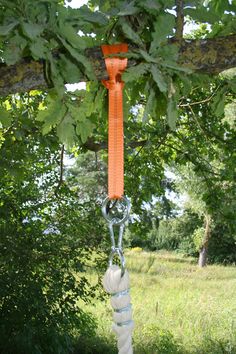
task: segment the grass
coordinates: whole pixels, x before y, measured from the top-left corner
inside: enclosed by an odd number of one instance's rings
[[[222,354],[227,353],[236,354],[236,267],[227,267],[215,265],[200,270],[195,264],[195,260],[171,253],[153,253],[126,251],[127,265],[131,278],[131,294],[133,306],[133,317],[135,322],[134,341],[135,354],[173,354],[177,353],[186,354]],[[90,353],[116,353],[113,344],[116,340],[110,330],[111,322],[111,308],[108,302],[98,302],[89,309],[98,320],[98,328],[97,332],[98,338],[103,338],[103,343],[108,343],[106,348],[99,352],[99,345],[96,341],[97,352],[94,350]]]

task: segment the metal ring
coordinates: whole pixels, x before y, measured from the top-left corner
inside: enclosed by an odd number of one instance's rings
[[[112,266],[113,264],[113,258],[116,253],[119,257],[121,264],[121,276],[122,278],[125,272],[125,260],[122,250],[119,248],[113,248],[110,254],[109,259],[109,266]]]
[[[103,201],[102,208],[102,213],[104,217],[108,222],[113,224],[114,225],[122,225],[129,217],[130,213],[131,205],[128,199],[124,196],[120,199],[122,202],[123,200],[126,207],[126,211],[125,209],[123,218],[120,219],[116,217],[109,217],[109,215],[107,212],[107,206],[110,201],[109,197],[108,197]]]

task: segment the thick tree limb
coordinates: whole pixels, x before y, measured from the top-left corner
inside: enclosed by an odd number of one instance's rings
[[[234,67],[236,67],[236,35],[230,35],[232,36],[200,40],[182,40],[179,51],[179,63],[184,67],[191,68],[193,71],[200,72],[207,74],[217,74],[224,70]],[[19,63],[8,67],[4,64],[0,64],[0,96],[6,96],[7,94],[25,92],[34,89],[47,89],[48,85],[44,73],[44,65],[43,61],[32,61],[28,59],[24,59]],[[98,80],[107,78],[105,66],[100,47],[97,47],[86,50],[85,55],[92,60],[95,72]],[[133,66],[137,63],[133,60],[129,60],[129,66]],[[180,42],[175,39],[170,40],[170,45]],[[81,78],[81,81],[86,81],[86,78]]]
[[[23,60],[15,65],[7,66],[4,64],[0,64],[0,96],[5,96],[12,93],[17,93],[26,92],[35,89],[48,89],[48,84],[46,81],[44,73],[44,62],[29,60],[28,58]]]
[[[179,58],[179,62],[182,66],[192,68],[192,70],[207,74],[218,74],[223,71],[231,68],[236,67],[236,35],[230,35],[232,36],[214,38],[202,40],[184,40],[181,45],[180,50]]]

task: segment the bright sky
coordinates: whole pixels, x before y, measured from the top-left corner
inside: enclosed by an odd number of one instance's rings
[[[84,82],[79,82],[81,83],[71,84],[67,84],[66,86],[68,91],[73,91],[83,89],[87,88],[86,87],[86,83]],[[68,5],[73,8],[78,8],[80,7],[88,2],[88,0],[73,0],[69,2],[68,0],[66,3],[66,5]]]
[[[89,1],[87,0],[71,0],[73,1],[68,2],[70,1],[67,1],[67,5],[69,5],[69,6],[74,8],[78,8],[87,3]]]

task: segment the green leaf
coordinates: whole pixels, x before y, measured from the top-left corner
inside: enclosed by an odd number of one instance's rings
[[[74,144],[75,140],[75,133],[74,122],[69,113],[65,115],[65,116],[58,125],[57,128],[57,134],[61,142],[66,144],[69,148],[70,147]]]
[[[103,107],[104,98],[106,91],[105,87],[101,86],[100,86],[99,90],[97,92],[94,102],[94,111],[96,111],[97,112],[99,116],[101,116]]]
[[[175,24],[175,17],[169,13],[165,13],[158,16],[157,20],[154,24],[154,31],[152,35],[153,40],[151,44],[150,51],[151,54],[155,52],[160,45],[162,43],[168,40],[168,36],[172,35],[174,30]]]
[[[33,57],[35,60],[43,58],[47,57],[46,56],[47,49],[45,45],[46,43],[44,39],[39,37],[30,45],[30,49]]]
[[[207,10],[207,8],[203,7],[197,7],[196,9],[188,8],[184,10],[184,14],[189,16],[196,21],[199,22],[214,24],[214,23],[219,21],[220,20],[220,16],[218,15],[213,11]]]
[[[71,83],[80,82],[81,80],[81,72],[76,64],[71,60],[64,55],[60,55],[60,60],[58,64],[60,68],[60,72],[64,79],[67,84]]]
[[[139,11],[140,11],[138,7],[134,6],[135,2],[136,1],[132,1],[129,3],[128,4],[126,0],[125,2],[122,2],[122,7],[119,13],[118,12],[118,16],[122,16],[133,15],[137,13]]]
[[[192,73],[192,71],[190,68],[181,66],[177,62],[179,55],[179,48],[177,45],[173,44],[171,45],[167,45],[159,47],[156,53],[157,56],[162,58],[162,60],[159,60],[160,65],[166,68],[173,69],[171,70],[179,71],[187,73]]]
[[[148,121],[150,114],[151,113],[153,109],[153,105],[155,98],[155,91],[151,88],[149,93],[143,116],[142,122],[145,123]]]
[[[40,25],[36,23],[31,23],[23,22],[22,24],[22,28],[25,35],[29,38],[33,40],[39,36],[43,31],[44,30],[44,26]]]
[[[214,112],[214,114],[218,117],[222,116],[224,115],[225,103],[226,98],[225,95],[225,89],[223,88],[222,90],[218,91],[216,95],[215,95],[213,99],[212,108]]]
[[[65,114],[66,113],[66,109],[65,105],[63,105],[61,100],[57,98],[58,99],[53,99],[53,97],[48,99],[48,104],[47,109],[39,111],[38,116],[37,114],[36,120],[40,121],[45,123],[44,124],[42,130],[43,135],[47,134],[54,127],[59,123]]]
[[[166,116],[167,106],[167,100],[166,95],[165,95],[160,92],[160,93],[155,96],[157,104],[156,103],[155,115],[157,119],[161,118],[165,116]],[[160,124],[160,119],[159,122]]]
[[[6,166],[8,167],[6,168],[9,174],[19,182],[19,181],[24,179],[24,168],[16,165],[15,163],[14,167],[10,166]]]
[[[0,36],[4,36],[8,35],[11,31],[13,29],[19,24],[19,21],[15,19],[13,19],[15,20],[7,25],[4,25],[0,26]]]
[[[127,90],[124,90],[123,99],[123,112],[124,122],[128,122],[129,113],[130,109],[130,105],[129,98],[127,94]]]
[[[163,62],[161,65],[164,67],[169,68],[176,71],[180,71],[188,74],[192,73],[194,71],[190,68],[181,66],[176,63],[167,62]]]
[[[61,36],[66,39],[69,44],[74,48],[78,50],[84,50],[86,47],[87,46],[85,38],[78,35],[76,31],[72,26],[61,21],[59,22],[60,34]]]
[[[235,79],[233,79],[229,81],[230,89],[232,89],[233,92],[236,93],[236,76]],[[230,69],[233,70],[235,69]]]
[[[162,46],[157,50],[156,55],[161,57],[163,60],[163,66],[167,60],[168,63],[175,63],[178,59],[179,53],[179,49],[178,45],[173,44],[171,45],[167,44],[167,45]]]
[[[141,49],[140,51],[139,49],[139,52],[145,60],[149,63],[158,63],[158,61],[156,57],[153,57],[150,55],[145,51]]]
[[[78,62],[84,66],[86,74],[91,81],[96,81],[96,79],[93,68],[89,60],[83,55],[76,50],[71,46],[60,36],[58,36],[65,48],[66,48],[73,58],[77,60],[77,62]]]
[[[153,12],[153,10],[159,11],[161,7],[161,5],[158,1],[154,0],[145,0],[147,1],[142,1],[140,4],[140,6],[146,10],[151,12],[152,14]]]
[[[42,127],[42,135],[46,135],[47,134],[52,130],[52,126],[48,124],[45,123]]]
[[[10,113],[6,110],[4,108],[0,107],[0,121],[2,124],[2,126],[7,128],[8,127],[11,125],[12,117]]]
[[[141,39],[137,33],[133,30],[129,24],[122,19],[121,24],[122,30],[125,36],[131,40],[133,42],[137,44],[142,47],[143,47],[143,43]]]
[[[79,102],[71,102],[67,104],[67,106],[71,115],[75,122],[81,122],[83,123],[86,119],[86,118],[91,116],[91,115],[95,110],[95,103],[96,101],[95,96],[95,92],[91,91],[88,90],[88,87],[87,90],[81,90],[79,93],[80,93],[80,97]]]
[[[98,11],[92,11],[85,5],[81,7],[80,7],[78,11],[78,14],[80,18],[85,20],[87,22],[95,23],[100,25],[102,26],[106,26],[108,22],[108,18],[102,13]]]
[[[190,91],[191,92],[193,85],[193,83],[190,77],[181,73],[179,73],[179,76],[183,84],[183,88],[182,86],[181,91],[184,95],[189,95]]]
[[[230,5],[228,0],[218,0],[214,2],[212,2],[211,6],[215,9],[216,13],[220,15],[220,16],[227,10],[231,11],[230,10]]]
[[[231,34],[236,32],[236,20],[235,15],[230,14],[226,14],[222,16],[222,23],[214,25],[213,28],[213,32],[215,29],[216,35],[223,36],[231,35]]]
[[[151,71],[153,78],[156,83],[158,87],[161,92],[167,92],[168,88],[167,82],[164,75],[161,72],[157,67],[156,65],[152,64],[151,67]]]
[[[82,122],[78,122],[76,126],[76,132],[80,137],[83,144],[86,142],[89,136],[92,132],[94,128],[94,124],[88,119],[87,119]]]
[[[122,76],[122,78],[125,82],[136,81],[141,78],[147,72],[148,72],[150,65],[145,63],[141,63],[133,67],[128,68],[124,73]]]
[[[21,36],[17,33],[15,36],[10,39],[9,40],[5,48],[4,49],[2,56],[7,65],[13,65],[18,61],[20,60],[22,56],[22,52],[26,46],[27,45],[27,41]]]
[[[159,0],[162,5],[162,6],[164,9],[167,8],[169,9],[176,5],[176,0]]]
[[[54,86],[56,90],[59,97],[62,98],[65,92],[65,87],[63,77],[60,71],[60,66],[59,66],[57,61],[55,60],[50,52],[47,52],[47,58],[50,63],[50,78],[54,84]]]
[[[167,106],[167,120],[168,124],[172,131],[176,129],[176,122],[178,118],[178,114],[177,103],[174,97],[175,96],[173,96],[169,98]]]

